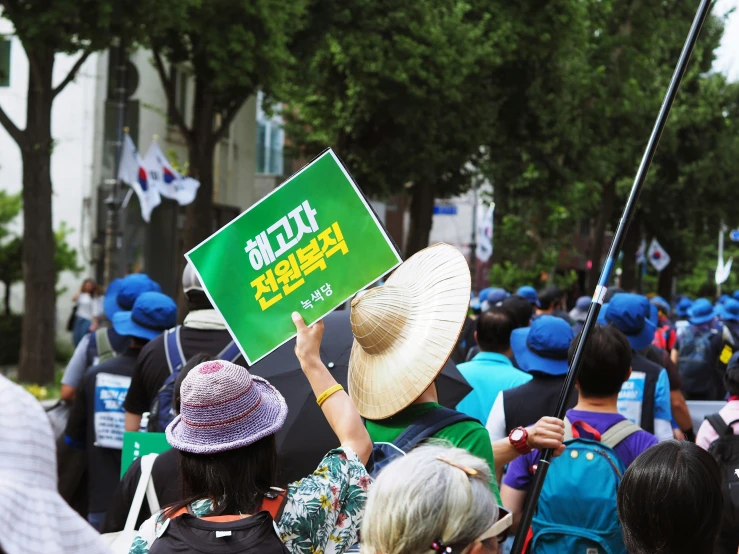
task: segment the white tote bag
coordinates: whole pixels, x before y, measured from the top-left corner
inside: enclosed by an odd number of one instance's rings
[[[123,531],[103,534],[102,538],[111,549],[114,554],[128,554],[132,543],[137,534],[135,527],[143,502],[145,495],[152,515],[159,511],[160,507],[151,474],[154,462],[158,454],[149,454],[141,457],[141,476],[138,483],[126,521]]]

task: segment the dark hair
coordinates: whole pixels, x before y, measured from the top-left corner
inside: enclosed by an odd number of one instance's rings
[[[643,452],[628,468],[618,489],[618,511],[623,529],[623,536],[626,548],[631,554],[711,554],[722,523],[723,509],[722,475],[717,463],[709,453],[691,442],[670,440],[658,444]]]
[[[173,407],[178,415],[180,412],[180,407],[181,385],[187,375],[193,368],[202,363],[215,360],[215,358],[205,353],[200,352],[191,357],[182,367],[174,383],[173,400]]]
[[[540,305],[541,310],[549,310],[552,306],[560,301],[562,294],[560,290],[555,286],[550,286],[545,289],[538,294]]]
[[[499,306],[495,306],[478,317],[476,323],[477,341],[482,351],[503,353],[510,348],[510,336],[513,329],[513,320],[509,311]]]
[[[630,344],[624,334],[614,326],[595,325],[585,347],[581,369],[578,378],[579,389],[582,396],[600,398],[613,396],[618,394],[629,373],[632,360],[632,350]],[[579,335],[571,344],[569,349],[568,358],[571,365],[579,338]]]
[[[276,485],[277,465],[276,435],[272,434],[250,445],[214,454],[196,454],[180,451],[180,471],[182,486],[182,500],[169,507],[166,513],[168,517],[197,500],[208,498],[213,501],[213,510],[209,515],[221,515],[254,514],[260,509],[264,495],[269,492],[271,487]]]
[[[510,313],[514,328],[528,327],[533,313],[533,307],[529,301],[521,297],[515,296],[511,296],[503,301],[501,307]]]
[[[188,308],[191,311],[207,309],[213,309],[212,305],[206,294],[201,290],[194,289],[184,294],[187,300]]]

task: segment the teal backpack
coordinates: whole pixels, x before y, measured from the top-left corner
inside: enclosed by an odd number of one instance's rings
[[[617,490],[625,470],[624,464],[613,449],[618,444],[641,428],[627,420],[613,426],[602,435],[585,422],[579,421],[572,423],[565,419],[565,443],[568,447],[561,456],[552,460],[538,503],[531,530],[530,554],[627,554],[617,513]],[[581,438],[578,427],[593,436],[596,440]]]

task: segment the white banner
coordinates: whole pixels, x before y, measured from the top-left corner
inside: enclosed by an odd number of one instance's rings
[[[715,281],[717,285],[722,284],[727,281],[730,274],[733,261],[733,258],[730,258],[728,262],[724,265],[723,260],[719,260],[716,270],[715,275]]]
[[[477,259],[484,263],[488,261],[493,253],[493,222],[495,203],[489,205],[481,204],[476,207],[477,211],[477,218],[476,241],[477,245],[475,254]]]
[[[122,449],[125,429],[125,412],[123,406],[131,381],[131,377],[104,373],[99,373],[96,377],[96,383],[94,397],[94,418],[95,446],[106,448]]]
[[[648,250],[648,258],[653,267],[660,272],[666,268],[671,261],[669,254],[665,251],[656,239],[653,239]]]

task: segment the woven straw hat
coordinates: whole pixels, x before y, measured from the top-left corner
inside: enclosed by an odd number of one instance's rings
[[[251,374],[245,368],[223,360],[216,360],[203,363],[192,369],[181,384],[181,413],[166,427],[166,437],[170,445],[175,449],[195,454],[212,454],[246,446],[278,431],[284,424],[288,411],[285,399],[269,382],[262,378]]]
[[[357,297],[352,301],[350,318],[355,339],[350,357],[348,377],[349,394],[363,417],[374,420],[387,418],[406,408],[422,394],[434,380],[448,359],[457,341],[465,320],[469,306],[471,283],[469,268],[463,255],[451,245],[439,243],[417,253],[401,265],[387,280],[385,285],[371,290]]]

